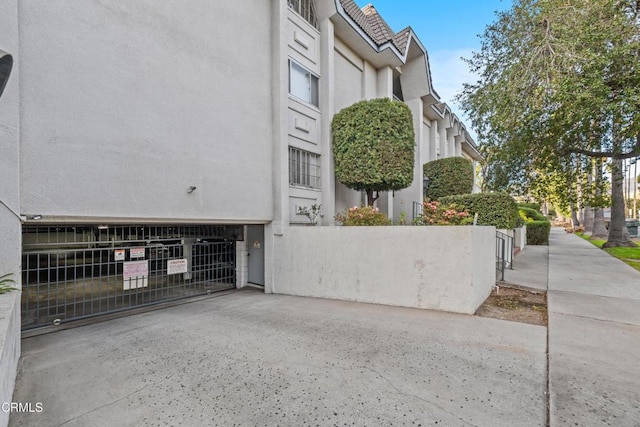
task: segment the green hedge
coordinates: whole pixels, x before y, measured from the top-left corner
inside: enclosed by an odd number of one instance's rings
[[[534,209],[520,206],[519,211],[519,216],[523,219],[527,228],[527,244],[532,245],[548,245],[551,224],[545,216],[540,212]]]
[[[464,194],[469,194],[473,191],[474,172],[472,162],[466,158],[458,157],[450,157],[429,162],[423,165],[423,175],[429,179],[426,196],[432,200],[438,200],[442,197]]]
[[[526,224],[527,230],[526,228],[527,244],[530,245],[548,245],[551,223],[545,220],[546,221],[535,221],[527,222]]]
[[[533,209],[540,212],[541,211],[541,207],[540,203],[530,202],[521,202],[523,203],[518,203],[518,208],[526,208]]]
[[[502,193],[476,193],[478,194],[459,195],[443,197],[439,199],[439,203],[446,204],[456,203],[461,209],[465,209],[472,215],[478,212],[478,225],[491,225],[503,229],[512,229],[516,227],[518,222],[518,210],[515,200],[509,195]]]
[[[532,208],[522,207],[522,205],[519,205],[519,214],[522,219],[526,222],[535,221],[547,221],[547,218],[540,212]]]

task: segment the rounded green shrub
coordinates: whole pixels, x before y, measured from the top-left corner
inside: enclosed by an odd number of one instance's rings
[[[548,219],[539,211],[531,208],[523,207],[519,204],[519,214],[521,218],[525,221],[525,223],[533,221],[545,221]]]
[[[472,193],[473,188],[474,176],[473,164],[470,160],[460,157],[451,157],[432,161],[423,165],[423,175],[429,179],[429,183],[426,195],[429,199],[436,200],[447,196]]]
[[[451,204],[455,203],[459,208],[467,210],[472,216],[478,213],[478,225],[490,225],[500,229],[511,229],[516,227],[519,215],[515,200],[507,194],[503,193],[478,193],[474,194],[448,196],[440,198],[439,202],[443,204]]]
[[[520,202],[522,203],[518,203],[518,208],[528,208],[533,209],[537,211],[541,211],[541,207],[540,203],[534,202]]]
[[[415,141],[412,115],[406,104],[386,98],[361,101],[343,109],[334,116],[331,126],[333,141],[333,152],[335,160],[335,171],[337,180],[351,189],[367,192],[369,206],[373,203],[371,196],[373,192],[399,190],[407,187],[413,182],[414,153]]]

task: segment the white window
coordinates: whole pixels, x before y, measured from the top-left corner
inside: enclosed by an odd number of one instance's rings
[[[319,155],[296,148],[292,147],[289,147],[289,181],[290,185],[297,185],[315,188],[320,188],[320,168]]]
[[[306,102],[315,106],[319,106],[318,81],[318,77],[314,75],[309,71],[296,63],[292,61],[289,61],[289,93],[294,96]]]
[[[318,27],[315,5],[315,0],[288,0],[288,6],[305,19],[306,21],[317,29]]]

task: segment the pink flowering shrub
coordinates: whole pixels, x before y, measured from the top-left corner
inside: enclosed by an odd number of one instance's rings
[[[361,207],[354,207],[346,209],[344,212],[338,213],[335,217],[336,221],[340,222],[343,226],[374,226],[391,225],[390,221],[384,213],[379,212],[378,208],[367,206]]]
[[[416,218],[415,224],[420,225],[464,225],[471,224],[474,220],[467,210],[461,209],[455,204],[443,205],[436,201],[431,201],[427,199],[423,203],[423,212],[421,217]]]

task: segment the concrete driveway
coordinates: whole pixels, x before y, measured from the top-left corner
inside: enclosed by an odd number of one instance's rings
[[[42,412],[12,413],[9,424],[34,426],[229,425],[253,426],[290,425],[356,425],[533,426],[546,424],[546,328],[536,326],[456,314],[348,302],[263,294],[257,291],[240,291],[229,294],[35,337],[24,339],[14,402],[42,403]]]

